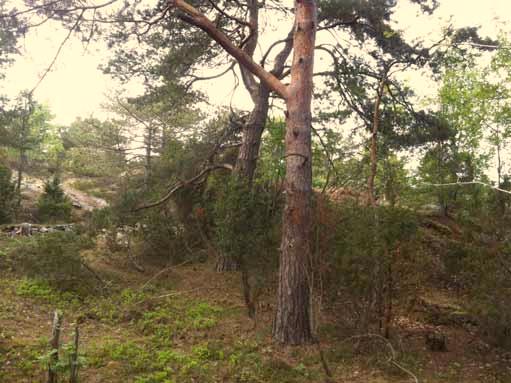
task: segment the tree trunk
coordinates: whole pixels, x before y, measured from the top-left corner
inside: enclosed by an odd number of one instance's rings
[[[144,186],[145,190],[148,190],[149,186],[150,179],[152,174],[152,152],[153,148],[154,132],[153,127],[149,126],[146,131],[146,134],[144,138],[145,142],[145,163],[144,182]]]
[[[376,97],[373,115],[373,121],[371,138],[370,155],[370,174],[368,180],[368,206],[376,206],[376,196],[375,189],[374,185],[377,171],[377,141],[378,133],[380,122],[380,107],[383,90],[385,83],[384,77],[382,78],[379,83]]]
[[[18,165],[16,190],[17,196],[16,206],[16,210],[15,213],[17,217],[19,213],[20,213],[20,211],[22,199],[21,189],[22,185],[22,179],[26,161],[27,161],[25,151],[22,149],[20,149],[19,154],[19,161]]]
[[[170,0],[169,5],[180,10],[178,17],[183,21],[202,29],[242,66],[258,78],[260,82],[283,98],[287,104],[286,123],[286,204],[283,215],[283,223],[277,309],[273,329],[273,335],[276,340],[286,344],[300,344],[313,341],[311,322],[309,265],[311,252],[311,197],[312,193],[311,110],[313,68],[316,28],[317,30],[317,5],[315,0],[295,0],[295,20],[293,39],[287,39],[286,48],[278,56],[276,61],[284,60],[292,44],[294,55],[291,71],[291,83],[287,87],[279,78],[278,71],[269,72],[253,60],[250,53],[238,47],[216,25],[197,9],[184,0]]]
[[[315,36],[317,21],[317,9],[315,0],[296,0],[295,8],[294,54],[291,75],[291,83],[288,90],[286,120],[286,171],[285,186],[286,200],[283,215],[283,222],[276,316],[273,327],[273,336],[278,342],[295,345],[313,341],[311,318],[310,291],[310,269],[312,222],[311,198],[312,194],[311,106],[313,83],[312,79],[313,71]]]
[[[242,140],[235,166],[234,171],[238,176],[242,178],[251,185],[255,173],[262,135],[266,124],[269,106],[269,90],[263,85],[261,85],[258,92],[256,103],[252,111],[248,122],[244,128],[242,134]]]

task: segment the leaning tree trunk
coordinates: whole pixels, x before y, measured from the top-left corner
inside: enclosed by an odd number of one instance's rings
[[[256,103],[250,115],[250,117],[246,125],[243,129],[242,140],[235,166],[234,172],[246,182],[252,183],[255,173],[262,135],[265,127],[269,106],[269,90],[262,84],[259,89]]]
[[[286,199],[283,217],[283,225],[276,315],[273,327],[273,337],[281,343],[297,345],[309,342],[313,339],[311,319],[310,290],[310,270],[312,215],[311,201],[312,191],[311,104],[313,83],[312,78],[313,71],[315,36],[317,20],[316,2],[312,0],[296,0],[295,5],[296,16],[294,38],[294,55],[291,74],[291,83],[288,89],[286,120],[286,170],[285,187]]]

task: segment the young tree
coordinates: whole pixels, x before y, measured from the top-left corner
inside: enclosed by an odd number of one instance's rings
[[[43,141],[51,115],[47,108],[33,101],[31,93],[24,93],[18,98],[16,107],[6,112],[6,135],[4,144],[16,151],[18,157],[16,187],[20,204],[21,201],[21,187],[23,175],[28,164],[28,154],[40,146]]]
[[[40,220],[45,221],[67,221],[70,217],[72,206],[71,202],[64,192],[61,186],[59,177],[55,175],[45,183],[44,190],[38,201],[38,215]]]

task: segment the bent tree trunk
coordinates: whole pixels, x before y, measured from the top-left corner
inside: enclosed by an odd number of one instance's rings
[[[286,173],[285,184],[286,200],[284,212],[276,315],[273,327],[273,336],[277,341],[287,344],[301,344],[309,342],[313,339],[310,310],[310,271],[312,211],[311,207],[312,185],[311,119],[312,80],[316,23],[316,1],[296,0],[295,5],[296,16],[294,40],[294,55],[291,76],[291,83],[288,90],[286,121]]]

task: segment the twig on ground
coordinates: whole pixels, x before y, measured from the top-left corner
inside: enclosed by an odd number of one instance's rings
[[[159,271],[153,276],[144,283],[140,289],[142,291],[154,280],[163,274],[173,269],[184,265],[191,262],[190,260],[187,260],[177,265],[173,265],[169,267],[163,269]]]
[[[369,334],[364,334],[352,336],[347,338],[342,341],[343,343],[353,339],[374,338],[381,341],[386,345],[390,352],[390,356],[387,360],[388,363],[393,365],[409,376],[413,379],[414,383],[419,383],[419,380],[416,375],[396,361],[397,357],[397,353],[392,345],[389,340],[382,336],[377,334],[367,333]]]

